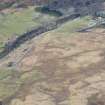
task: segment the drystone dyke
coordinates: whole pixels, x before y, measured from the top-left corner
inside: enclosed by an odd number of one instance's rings
[[[30,40],[35,37],[41,35],[41,34],[46,32],[49,31],[53,30],[57,28],[61,25],[69,20],[71,20],[78,17],[80,15],[76,14],[72,14],[74,15],[60,17],[60,18],[56,20],[49,23],[47,23],[32,30],[27,32],[22,35],[18,35],[20,36],[15,39],[11,41],[12,40],[8,41],[5,45],[5,47],[3,51],[3,52],[0,53],[0,58],[2,58],[7,55],[13,50],[18,47],[23,43],[29,40]]]

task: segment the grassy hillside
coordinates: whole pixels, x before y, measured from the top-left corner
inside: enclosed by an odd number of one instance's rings
[[[28,7],[30,8],[20,9],[11,9],[5,13],[1,13],[0,16],[0,46],[2,47],[3,44],[7,39],[12,37],[13,36],[17,36],[27,31],[32,29],[33,28],[37,27],[42,24],[44,24],[44,23],[55,19],[57,17],[48,14],[44,14],[37,12],[36,11],[34,7]]]
[[[54,32],[66,33],[64,34],[68,33],[71,33],[83,28],[84,27],[88,26],[89,23],[91,19],[91,16],[87,16],[83,17],[80,17],[76,19],[75,19],[72,21],[70,21],[64,24],[59,28]]]

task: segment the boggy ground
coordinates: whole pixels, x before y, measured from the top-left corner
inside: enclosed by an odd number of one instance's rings
[[[101,28],[96,28],[98,29],[93,29],[89,31],[88,32],[67,34],[58,32],[55,33],[55,31],[45,33],[42,35],[27,42],[22,45],[17,49],[12,52],[6,57],[0,61],[0,68],[7,69],[12,69],[13,73],[8,76],[10,77],[1,80],[1,81],[3,85],[7,79],[9,81],[7,85],[7,87],[9,83],[15,84],[16,85],[11,85],[13,89],[17,90],[12,93],[14,94],[7,95],[3,95],[5,96],[0,95],[0,99],[4,100],[6,104],[13,105],[105,105],[105,100],[104,102],[105,96],[105,29]],[[9,90],[9,88],[6,89]]]

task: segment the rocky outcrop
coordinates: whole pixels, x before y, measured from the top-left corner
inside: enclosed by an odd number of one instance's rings
[[[19,5],[37,5],[35,4],[39,5],[43,5],[48,7],[50,11],[51,10],[55,10],[59,11],[64,14],[69,14],[67,13],[71,14],[74,14],[75,12],[78,13],[83,14],[81,15],[88,14],[93,14],[98,11],[103,10],[105,9],[105,4],[103,4],[105,1],[105,0],[21,0],[23,1],[19,0],[0,0],[0,9],[11,6],[11,3],[12,4],[17,3]],[[8,5],[9,3],[10,5]]]
[[[56,10],[60,11],[65,14],[70,13],[68,14],[72,13],[71,14],[75,12],[78,13],[83,14],[87,14],[92,13],[92,14],[96,12],[104,9],[102,5],[103,5],[103,2],[105,2],[104,0],[54,0],[54,1],[50,3],[47,5],[50,10]]]

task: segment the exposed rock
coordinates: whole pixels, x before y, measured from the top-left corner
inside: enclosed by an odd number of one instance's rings
[[[104,2],[105,2],[104,0],[54,0],[48,4],[48,8],[51,10],[57,10],[63,13],[63,14],[67,14],[70,13],[68,14],[80,13],[82,15],[89,14],[93,14],[98,11],[103,10],[105,9],[103,3]]]

